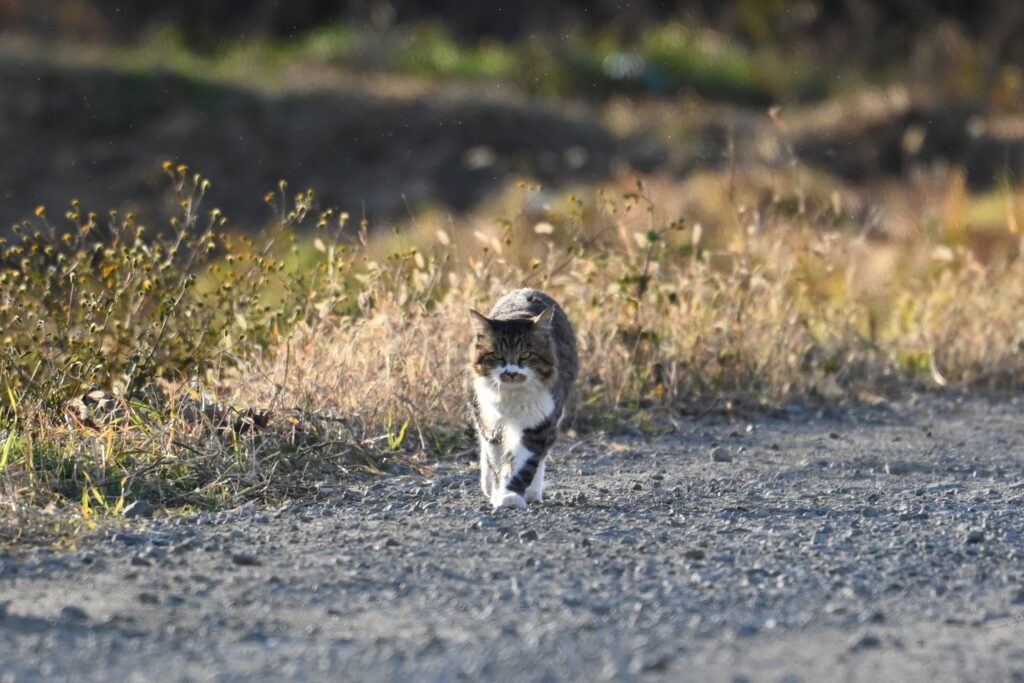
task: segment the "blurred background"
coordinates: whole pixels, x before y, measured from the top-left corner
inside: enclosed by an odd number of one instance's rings
[[[200,170],[214,182],[207,207],[218,206],[242,229],[259,229],[272,217],[261,198],[285,177],[293,189],[315,187],[321,203],[379,223],[406,221],[431,212],[455,216],[481,210],[517,183],[535,182],[552,191],[648,178],[684,200],[685,213],[715,222],[709,195],[736,192],[741,177],[753,203],[813,197],[839,204],[855,225],[869,225],[872,206],[940,204],[986,251],[1016,230],[1016,208],[1007,209],[1007,197],[1017,197],[1024,155],[1024,3],[1014,0],[984,2],[905,0],[562,1],[356,0],[181,0],[0,0],[0,224],[5,228],[44,204],[57,209],[77,197],[89,210],[132,209],[149,221],[166,214],[164,159]]]
[[[203,508],[311,491],[321,466],[335,471],[335,445],[377,472],[403,453],[464,454],[463,337],[467,307],[485,308],[513,283],[545,288],[567,307],[581,345],[579,429],[662,431],[680,415],[747,415],[794,406],[880,405],[904,392],[949,388],[1021,392],[1024,376],[1024,0],[821,0],[289,0],[0,0],[0,397],[0,420],[12,413],[40,438],[7,438],[13,481],[35,501],[82,501],[87,491],[138,476],[134,496]],[[97,425],[121,425],[125,398],[141,397],[150,406],[112,432]],[[96,504],[126,493],[107,487]]]

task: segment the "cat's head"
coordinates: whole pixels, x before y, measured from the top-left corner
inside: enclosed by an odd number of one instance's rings
[[[476,375],[490,379],[497,388],[525,388],[538,383],[547,386],[552,382],[555,375],[555,355],[551,335],[551,325],[554,313],[553,305],[534,318],[506,319],[490,319],[474,310],[469,311],[475,333],[472,351],[472,368]]]

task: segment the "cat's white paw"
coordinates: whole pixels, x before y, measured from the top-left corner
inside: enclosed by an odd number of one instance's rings
[[[525,509],[527,504],[524,497],[516,493],[509,491],[505,491],[495,496],[491,503],[495,509],[507,507],[512,507]]]
[[[525,501],[528,503],[539,503],[543,501],[543,487],[539,487],[535,489],[528,488],[525,493]]]

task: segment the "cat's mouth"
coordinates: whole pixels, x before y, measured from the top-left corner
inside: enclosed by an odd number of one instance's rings
[[[525,374],[514,372],[504,371],[499,376],[502,383],[508,383],[517,384],[525,382],[527,378]]]

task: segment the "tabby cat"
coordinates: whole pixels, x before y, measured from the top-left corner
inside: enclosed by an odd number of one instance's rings
[[[471,354],[471,408],[480,446],[481,489],[495,508],[510,506],[522,508],[529,502],[540,502],[543,495],[545,456],[555,440],[560,420],[578,371],[578,357],[574,329],[562,309],[548,294],[532,289],[519,289],[502,296],[486,318],[475,310],[470,311],[475,333]]]

